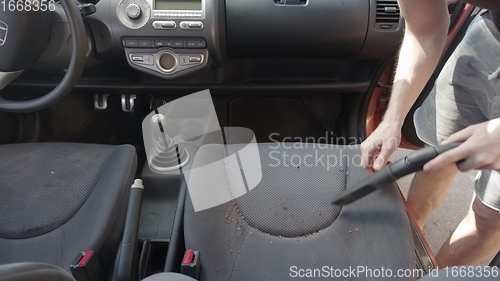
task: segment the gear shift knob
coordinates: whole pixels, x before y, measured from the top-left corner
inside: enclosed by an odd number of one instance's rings
[[[183,148],[174,142],[167,132],[175,133],[175,128],[170,128],[169,123],[163,114],[156,114],[151,117],[151,125],[153,137],[153,140],[155,140],[154,151],[152,155],[148,160],[150,168],[159,172],[166,172],[178,169],[186,165],[189,160],[189,153]]]

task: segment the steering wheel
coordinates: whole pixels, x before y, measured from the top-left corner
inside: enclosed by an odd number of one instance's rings
[[[38,11],[34,11],[32,4],[29,10],[25,7],[31,4],[18,0],[14,3],[24,3],[20,5],[8,6],[0,10],[0,91],[19,75],[25,69],[38,60],[45,48],[49,39],[52,27],[52,11],[55,7],[53,2],[46,0],[38,1]],[[67,17],[70,28],[72,51],[69,67],[60,83],[50,92],[38,98],[20,101],[6,100],[0,96],[0,111],[21,113],[26,112],[31,112],[45,108],[60,100],[72,90],[82,74],[87,51],[86,38],[86,32],[82,17],[75,0],[59,0]]]

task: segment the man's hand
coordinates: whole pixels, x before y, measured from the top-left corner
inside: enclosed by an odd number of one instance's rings
[[[475,169],[486,170],[500,170],[500,117],[486,122],[470,126],[452,135],[441,144],[448,144],[453,142],[464,141],[464,143],[456,148],[448,151],[435,158],[424,166],[425,171],[435,170],[443,166],[456,163],[459,170],[464,172]]]
[[[401,127],[384,120],[377,128],[360,146],[362,155],[361,166],[369,173],[375,172],[383,168],[387,163],[389,158],[398,147],[401,140]]]

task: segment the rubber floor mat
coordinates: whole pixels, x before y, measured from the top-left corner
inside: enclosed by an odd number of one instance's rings
[[[256,99],[248,98],[234,98],[229,105],[229,126],[234,127],[243,127],[251,129],[255,133],[258,142],[293,141],[310,142],[324,142],[324,138],[331,138],[323,127],[300,101],[291,99],[268,99],[260,98]]]

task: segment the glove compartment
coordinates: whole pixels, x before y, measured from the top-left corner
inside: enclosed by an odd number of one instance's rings
[[[230,57],[299,57],[303,58],[314,57],[355,57],[362,49],[367,33],[370,10],[370,1],[366,0],[232,0],[226,0],[226,19],[228,50]]]

